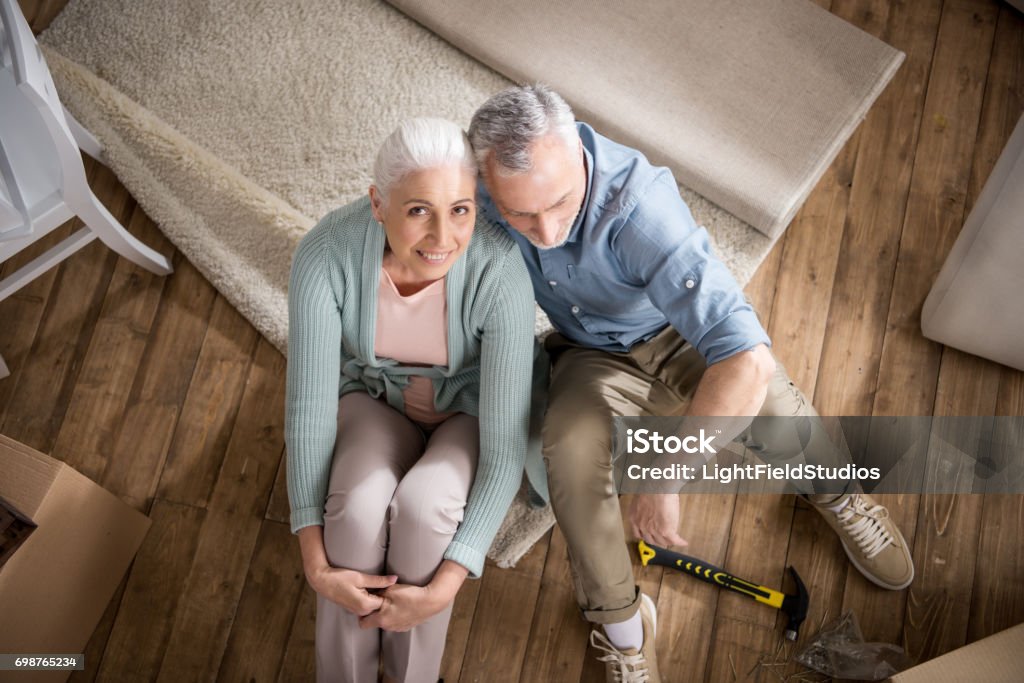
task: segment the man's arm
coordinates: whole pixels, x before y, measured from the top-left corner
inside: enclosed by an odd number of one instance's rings
[[[741,428],[757,415],[767,395],[767,388],[775,370],[776,363],[767,346],[760,344],[749,350],[737,353],[708,367],[698,385],[687,414],[699,417],[734,417],[745,418],[745,424],[736,423]],[[680,502],[677,494],[637,494],[630,507],[630,520],[633,533],[648,542],[665,547],[688,545],[678,532]]]

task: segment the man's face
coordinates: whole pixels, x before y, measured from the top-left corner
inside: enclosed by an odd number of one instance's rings
[[[502,175],[496,167],[493,155],[489,156],[484,168],[483,179],[490,195],[505,220],[535,246],[543,250],[557,247],[565,242],[580,210],[586,189],[586,174],[581,144],[568,145],[563,139],[552,133],[534,143],[530,150],[533,166],[528,172],[512,175]]]

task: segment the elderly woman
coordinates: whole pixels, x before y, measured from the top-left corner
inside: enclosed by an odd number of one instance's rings
[[[455,124],[437,119],[415,119],[404,123],[382,144],[368,195],[329,214],[302,241],[294,257],[290,284],[286,438],[291,525],[299,538],[305,575],[317,595],[317,680],[376,681],[381,662],[385,681],[437,681],[453,599],[466,577],[481,575],[485,554],[521,480],[527,438],[533,338],[532,288],[518,248],[506,235],[476,216],[476,164],[464,133]]]

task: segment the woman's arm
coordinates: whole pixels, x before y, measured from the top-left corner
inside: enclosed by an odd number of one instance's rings
[[[287,448],[287,473],[292,532],[307,526],[322,524],[331,462],[336,435],[340,374],[341,314],[337,296],[328,280],[326,240],[330,234],[329,226],[322,223],[313,229],[301,242],[293,260],[288,296],[289,334],[287,370],[285,435]]]
[[[486,553],[521,483],[528,439],[533,350],[534,303],[532,286],[524,263],[517,247],[511,244],[502,269],[490,274],[493,294],[483,327],[479,407],[480,451],[478,464],[463,519],[444,557],[466,567],[471,575],[478,576],[482,573]]]

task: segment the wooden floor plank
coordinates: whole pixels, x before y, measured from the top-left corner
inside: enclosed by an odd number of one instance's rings
[[[785,240],[785,234],[775,244],[744,289],[744,293],[758,315],[763,325],[767,325],[766,320],[770,317],[775,299],[776,284],[781,266]]]
[[[0,302],[0,320],[4,320],[4,329],[0,339],[0,354],[4,359],[10,375],[0,382],[0,425],[4,422],[8,408],[18,385],[35,339],[51,292],[56,281],[59,268],[52,268]],[[0,276],[14,271],[57,244],[83,225],[79,220],[73,219],[26,249],[0,264]]]
[[[482,578],[476,610],[487,618],[474,621],[459,680],[463,683],[483,683],[518,682],[522,669],[529,631],[537,601],[548,545],[542,538],[512,569],[500,569],[489,561]]]
[[[658,621],[657,649],[659,656],[659,666],[665,680],[694,683],[705,680],[705,674],[710,668],[711,642],[717,627],[716,615],[720,613],[723,595],[719,589],[678,571],[651,566],[643,569],[638,576],[654,573],[653,578],[660,578],[660,590],[657,595]],[[685,494],[681,495],[682,534],[690,544],[680,551],[726,567],[734,509],[739,497],[729,494]]]
[[[52,452],[105,294],[118,257],[96,240],[60,264],[41,319],[35,340],[20,366],[12,369],[17,380],[16,393],[10,397],[0,432],[45,453]],[[117,181],[108,170],[96,164],[92,167],[98,192],[105,195]],[[127,194],[121,194],[119,205],[109,207],[116,218],[123,215],[125,202],[131,201]]]
[[[818,184],[788,229],[778,277],[770,324],[767,330],[772,341],[774,355],[786,367],[790,377],[808,397],[813,397],[822,345],[824,341],[833,285],[847,213],[860,133],[855,133]]]
[[[96,680],[107,644],[128,583],[127,573],[112,597],[97,626],[90,637],[83,653],[85,658],[85,669],[72,671],[68,679],[69,683],[91,683]]]
[[[238,604],[257,542],[263,515],[277,469],[283,445],[284,389],[284,358],[266,341],[261,339],[252,362],[230,438],[199,535],[198,544],[158,678],[166,681],[199,680],[207,673],[219,669]]]
[[[900,236],[898,227],[903,224],[924,100],[924,87],[930,71],[942,0],[921,0],[910,3],[893,3],[885,39],[908,55],[906,60],[872,108],[862,126],[848,210],[830,304],[826,334],[818,370],[814,404],[823,415],[870,415],[877,383],[890,381],[878,376],[878,360],[883,341]],[[845,16],[854,14],[843,0],[836,0],[835,9]]]
[[[113,447],[113,453],[100,481],[104,486],[141,510],[149,509],[194,373],[217,294],[192,265],[176,254],[174,261],[175,272],[167,281],[151,335],[130,393],[127,408]]]
[[[1020,542],[1024,534],[1024,495],[990,494],[983,497],[980,527],[981,535],[978,547],[966,640],[972,642],[1020,623],[1024,608],[1024,545]]]
[[[1022,609],[1022,578],[1024,574],[1024,558],[1019,541],[1022,533],[1024,496],[986,496],[982,503],[981,537],[979,541],[967,639],[972,641],[1013,625]],[[973,205],[986,182],[1019,118],[1019,113],[1024,112],[1024,15],[1003,5],[998,18],[981,121],[971,172],[968,209]],[[999,366],[995,415],[1024,416],[1024,373]],[[1019,430],[1020,422],[1013,422]]]
[[[445,650],[442,660],[441,669],[441,678],[447,681],[456,681],[460,680],[465,654],[475,617],[481,583],[479,580],[472,580],[463,583],[456,597],[446,637]]]
[[[793,516],[792,496],[745,493],[737,495],[729,534],[728,551],[722,566],[731,574],[753,582],[778,588],[783,580]],[[763,654],[772,654],[783,634],[775,628],[778,611],[737,594],[723,594],[718,601],[714,621],[714,652],[708,663],[709,681],[725,680],[732,666],[750,668]]]
[[[277,679],[278,683],[303,683],[315,680],[316,676],[315,641],[315,616],[316,594],[307,584],[303,589],[284,651],[283,661]]]
[[[979,543],[984,496],[967,494],[922,495],[913,560],[918,571],[909,593],[904,640],[907,653],[917,661],[929,659],[966,642]],[[998,396],[989,389],[998,379],[999,368],[991,362],[947,348],[944,352],[936,399],[936,416],[993,415]]]
[[[263,520],[255,551],[231,630],[217,680],[247,683],[251,681],[268,682],[276,680],[282,664],[288,638],[306,582],[297,544],[287,525]]]
[[[876,393],[874,408],[878,414],[932,415],[941,346],[923,337],[920,331],[920,312],[924,300],[965,219],[968,185],[999,5],[971,0],[947,0],[944,4],[924,110],[921,137],[918,147],[895,275],[879,372],[887,380]]]
[[[941,2],[892,3],[886,10],[868,3],[837,0],[835,10],[842,17],[852,21],[871,11],[876,17],[872,33],[905,52],[907,59],[864,123],[847,227],[861,238],[850,245],[869,249],[868,258],[876,248],[884,257],[878,272],[846,270],[843,288],[850,293],[866,285],[866,297],[876,297],[867,309],[871,314],[863,320],[857,317],[865,305],[844,297],[845,308],[836,312],[837,317],[846,317],[837,333],[863,335],[851,341],[839,341],[826,369],[823,358],[822,377],[829,376],[821,403],[836,403],[836,414],[860,415],[887,414],[873,403],[876,388],[886,386],[901,390],[887,375],[877,373],[878,356],[882,346],[898,241],[902,232],[911,185],[915,146],[919,138],[926,93],[924,86],[932,72],[936,38],[941,16]],[[848,610],[854,612],[868,640],[901,643],[908,591],[888,591],[877,587],[847,564],[835,577],[844,584],[841,602],[830,601],[825,606],[833,619]],[[917,522],[918,500],[915,496],[879,496],[876,501],[884,505],[909,544],[913,544]],[[874,366],[866,373],[847,378],[857,389],[854,395],[838,401],[844,390],[841,378],[830,376],[837,360],[846,371],[838,352],[850,351],[860,369],[871,362]],[[840,546],[835,545],[833,557],[846,562]],[[860,266],[871,268],[865,259]],[[885,16],[884,25],[876,20]],[[870,346],[862,346],[870,338]]]
[[[967,640],[972,641],[992,634],[1021,622],[1024,611],[1024,545],[1020,542],[1024,534],[1024,495],[989,495],[984,498],[981,526]],[[995,416],[1024,416],[1024,372],[1001,367]],[[1010,24],[1024,28],[1024,16],[1012,15]],[[1005,13],[1000,16],[1000,30],[1004,27]],[[1024,437],[1019,431],[1016,435],[1018,444]],[[1014,422],[1019,429],[1021,422]],[[1014,39],[1019,40],[1023,37],[1019,35]]]
[[[524,665],[520,678],[521,683],[536,681],[578,681],[580,677],[587,648],[590,626],[583,618],[577,606],[570,568],[566,541],[557,524],[552,530],[534,617],[530,629]]]
[[[152,525],[133,564],[121,604],[100,665],[99,680],[155,680],[166,649],[167,641],[198,541],[198,535],[205,513],[202,509],[156,500],[150,514]]]
[[[101,477],[112,455],[110,445],[115,442],[158,308],[167,278],[155,275],[123,258],[119,258],[77,380],[69,407],[52,454],[96,481]],[[130,221],[123,221],[130,232],[162,252],[169,251],[167,242],[141,210],[134,206]]]
[[[886,380],[875,396],[874,411],[879,414],[944,415],[942,393],[935,399],[940,376],[940,346],[921,337],[919,325],[921,305],[965,217],[970,172],[999,7],[993,4],[949,0],[944,4],[927,92],[922,125],[901,241],[879,371]],[[917,659],[928,658],[964,642],[974,565],[956,560],[966,554],[972,557],[976,549],[981,502],[960,496],[934,496],[923,499],[914,536],[914,556],[917,575],[909,593],[903,640],[910,655]],[[949,397],[964,390],[964,383],[978,386],[967,367],[975,364],[953,362],[946,378],[955,389],[944,394]],[[975,410],[959,413],[967,405],[961,393],[955,414],[979,414]]]
[[[157,491],[158,498],[205,507],[213,489],[231,432],[258,336],[255,330],[223,297],[217,295],[204,341],[168,456],[164,465]]]
[[[285,454],[280,465],[266,510],[266,518],[270,520],[286,523],[290,523],[290,504],[288,499],[287,484],[287,477],[286,456]]]

